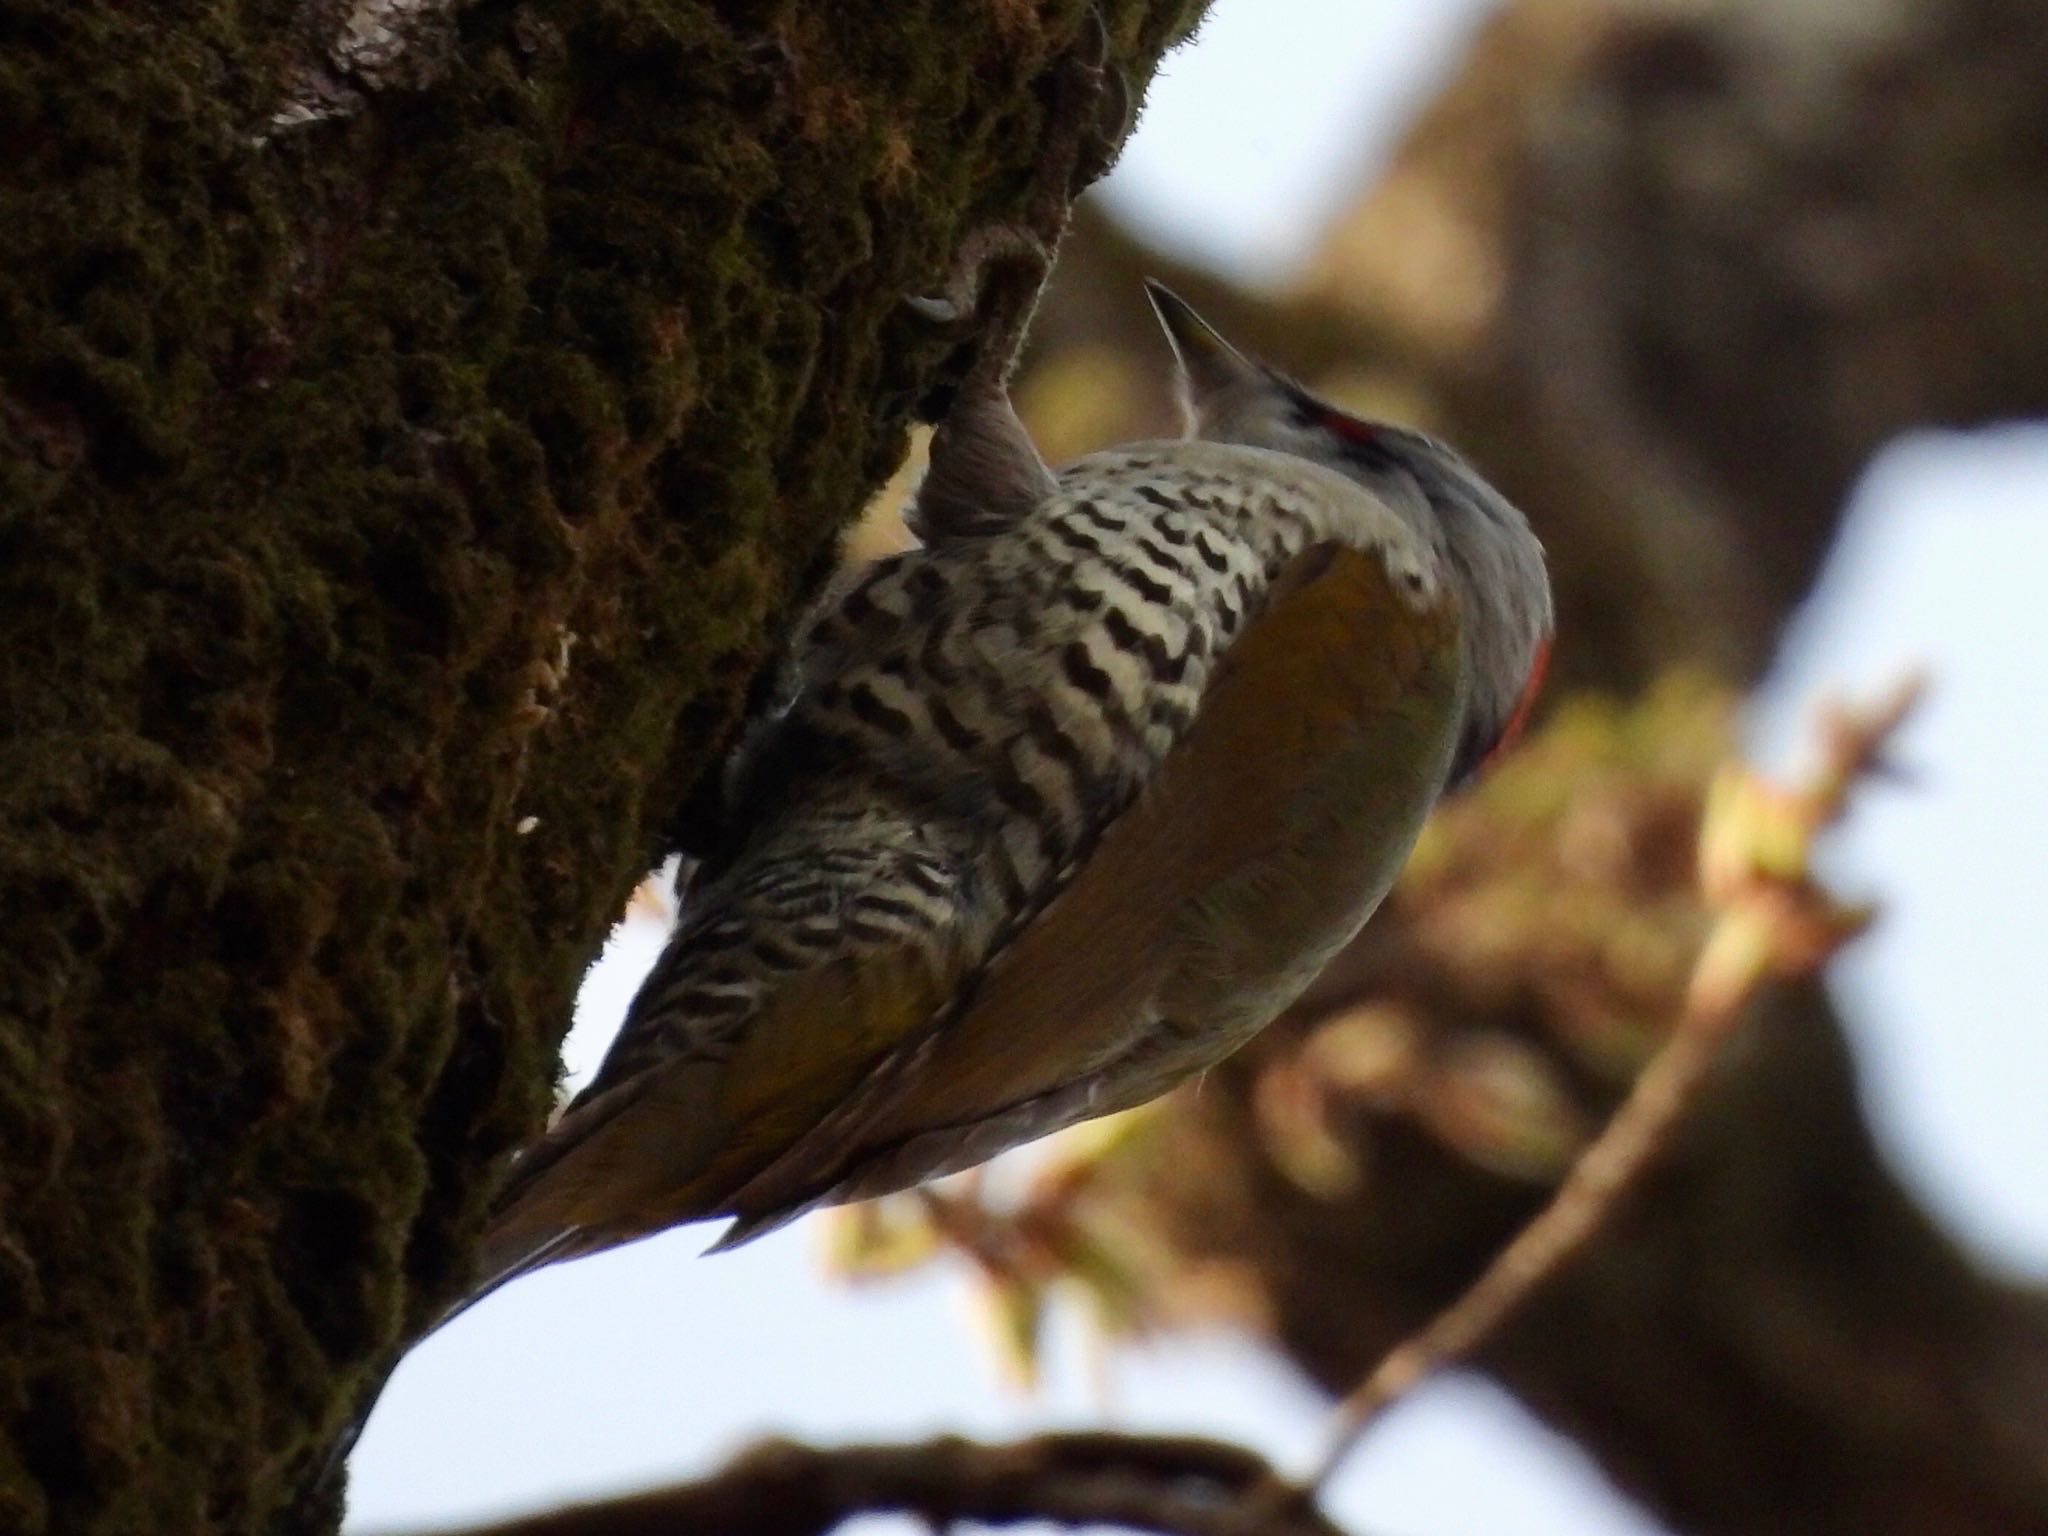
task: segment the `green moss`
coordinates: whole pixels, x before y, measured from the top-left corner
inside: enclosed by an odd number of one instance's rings
[[[321,1528],[334,1512],[304,1486],[325,1444],[400,1343],[458,1282],[495,1156],[538,1122],[577,980],[837,533],[900,453],[907,415],[948,348],[900,309],[974,221],[1004,215],[1029,188],[1042,106],[1031,82],[1080,29],[1080,5],[1025,37],[950,3],[854,6],[660,0],[468,4],[447,77],[337,121],[270,134],[263,126],[293,78],[299,5],[207,3],[177,13],[4,0],[0,0],[0,706],[0,915],[11,940],[0,960],[0,1528],[34,1534]],[[1147,59],[1196,7],[1108,6],[1120,53]]]

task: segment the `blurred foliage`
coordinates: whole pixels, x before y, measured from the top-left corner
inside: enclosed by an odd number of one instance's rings
[[[1372,1176],[1359,1118],[1402,1119],[1481,1171],[1544,1188],[1557,1183],[1599,1129],[1604,1113],[1691,1010],[1730,1016],[1768,973],[1813,970],[1864,925],[1866,909],[1836,905],[1812,878],[1810,848],[1852,781],[1870,768],[1872,733],[1841,713],[1825,717],[1821,771],[1811,784],[1785,789],[1732,760],[1736,696],[1699,675],[1673,674],[1632,705],[1584,695],[1563,702],[1542,731],[1431,820],[1389,905],[1414,961],[1450,968],[1487,1007],[1434,1013],[1405,994],[1402,976],[1319,1014],[1300,1048],[1262,1064],[1252,1095],[1253,1120],[1268,1157],[1306,1196],[1334,1203],[1353,1198]],[[1129,1194],[1144,1181],[1170,1100],[1093,1123],[949,1184],[829,1213],[826,1265],[841,1278],[869,1282],[964,1259],[982,1290],[984,1333],[1009,1380],[1034,1383],[1046,1310],[1055,1297],[1073,1297],[1109,1336],[1136,1336],[1165,1321],[1175,1260],[1130,1218]],[[1877,719],[1894,724],[1906,696]]]

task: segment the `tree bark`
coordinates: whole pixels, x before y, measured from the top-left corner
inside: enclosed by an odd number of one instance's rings
[[[897,300],[937,286],[971,225],[1064,212],[1070,168],[1038,154],[1060,61],[1101,45],[1084,5],[784,4],[729,0],[372,0],[125,7],[5,0],[0,19],[0,903],[9,939],[0,981],[0,1529],[27,1534],[330,1528],[336,1511],[313,1491],[325,1449],[401,1346],[460,1284],[494,1160],[541,1121],[575,986],[850,514],[900,458],[912,411],[963,359]],[[1109,61],[1139,81],[1200,10],[1195,0],[1104,0]]]
[[[1358,406],[1420,419],[1462,446],[1531,514],[1549,547],[1561,603],[1556,766],[1486,792],[1439,831],[1475,875],[1418,872],[1302,1007],[1175,1105],[1113,1217],[1159,1237],[1183,1316],[1228,1318],[1267,1335],[1316,1382],[1339,1392],[1456,1294],[1540,1204],[1564,1145],[1616,1102],[1627,1034],[1668,1019],[1695,927],[1691,840],[1721,727],[1684,763],[1651,750],[1726,703],[1685,691],[1596,730],[1575,689],[1629,697],[1678,664],[1752,682],[1832,543],[1850,486],[1874,452],[1904,429],[2038,414],[2047,408],[2048,10],[2005,0],[1656,8],[1586,0],[1517,0],[1493,20],[1386,172],[1339,223],[1303,289],[1270,305],[1188,272],[1172,278],[1230,328]],[[1822,989],[1771,993],[1731,1058],[1717,1096],[1622,1222],[1494,1343],[1480,1363],[1675,1529],[1690,1532],[1951,1536],[2048,1530],[2048,1298],[1980,1271],[1898,1188],[1864,1128],[1839,1019]],[[1124,273],[1164,264],[1110,232],[1094,231],[1061,271],[1024,397],[1055,401],[1082,373],[1136,375],[1103,358]],[[1081,437],[1116,437],[1136,418],[1114,409],[1052,418]],[[1522,1124],[1479,1090],[1504,1076],[1532,1096]],[[1404,1056],[1407,1074],[1338,1060],[1364,1040]],[[1575,882],[1571,860],[1613,863],[1599,888]],[[1542,840],[1521,833],[1537,804],[1559,807]]]

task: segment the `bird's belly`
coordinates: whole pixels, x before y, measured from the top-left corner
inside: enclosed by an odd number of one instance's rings
[[[1288,838],[1187,897],[1157,989],[1132,1019],[1121,1055],[1099,1067],[1106,1096],[1090,1108],[1096,1114],[1144,1102],[1235,1052],[1294,1002],[1373,915],[1400,871],[1435,797],[1435,781],[1418,773],[1411,784],[1387,775],[1384,757],[1369,771],[1345,754],[1298,786]]]

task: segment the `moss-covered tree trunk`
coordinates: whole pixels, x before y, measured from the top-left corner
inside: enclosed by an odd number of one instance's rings
[[[333,1512],[310,1493],[325,1450],[404,1339],[459,1282],[494,1157],[539,1122],[576,983],[842,523],[900,457],[907,419],[947,366],[950,347],[897,303],[936,284],[970,225],[1063,204],[1069,168],[1037,153],[1059,61],[1102,44],[1084,6],[901,0],[318,0],[125,6],[10,0],[0,6],[0,1069],[0,1530],[32,1534],[319,1528]],[[1110,61],[1140,77],[1200,7],[1192,0],[1103,3]]]

